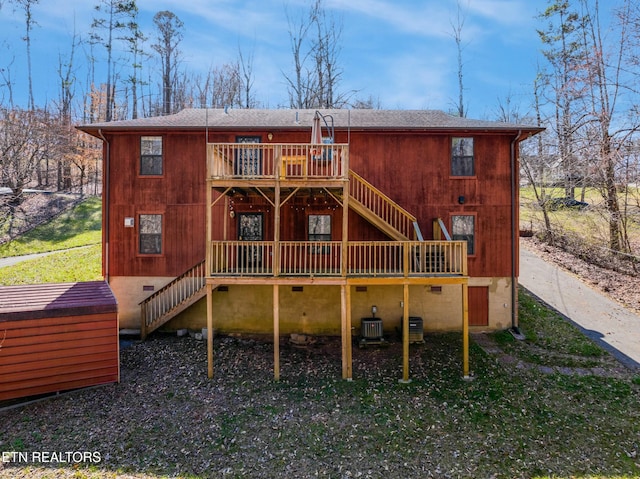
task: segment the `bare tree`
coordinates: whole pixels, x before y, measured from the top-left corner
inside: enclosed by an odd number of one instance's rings
[[[533,189],[537,203],[543,213],[544,229],[543,234],[546,241],[552,244],[554,243],[554,239],[549,212],[545,204],[547,199],[545,192],[547,168],[552,156],[549,151],[549,143],[547,139],[550,134],[546,131],[536,135],[536,140],[531,150],[521,150],[520,160],[522,168],[527,178]],[[541,97],[543,88],[542,75],[538,74],[534,82],[533,94],[534,98],[535,124],[541,125],[547,122],[543,120],[542,113]],[[526,148],[529,142],[525,142],[521,148]]]
[[[6,87],[8,92],[8,105],[12,108],[14,104],[13,95],[13,83],[11,77],[11,68],[15,60],[15,56],[12,56],[11,60],[6,67],[0,69],[0,75],[4,83],[0,86]],[[0,104],[2,103],[3,97],[0,97]]]
[[[354,99],[351,103],[351,107],[355,109],[381,109],[382,107],[380,100],[370,95],[368,98],[358,98]]]
[[[242,107],[248,109],[256,106],[256,101],[252,92],[254,82],[253,65],[254,57],[253,50],[246,58],[241,49],[239,47],[239,62],[240,76],[242,91]]]
[[[462,31],[466,20],[461,8],[460,1],[457,1],[456,22],[451,21],[452,34],[456,44],[457,54],[457,67],[458,89],[458,100],[456,110],[456,112],[459,117],[466,117],[466,108],[464,102],[463,68],[463,58],[462,54],[463,50],[462,37]]]
[[[316,0],[311,11],[311,16],[316,28],[316,37],[313,47],[313,56],[315,60],[316,82],[315,102],[319,107],[328,108],[341,107],[344,103],[345,98],[338,93],[337,88],[342,72],[339,62],[340,44],[340,39],[342,32],[342,25],[336,21],[333,16],[328,16],[322,5],[322,0]]]
[[[289,90],[290,108],[340,108],[347,104],[349,97],[352,93],[342,93],[338,91],[342,70],[339,63],[340,41],[343,26],[332,16],[327,14],[321,0],[315,0],[311,6],[307,14],[301,15],[297,21],[293,21],[288,13],[290,43],[293,56],[294,72],[292,76],[285,75]],[[315,37],[310,39],[311,29],[315,29]]]
[[[289,27],[289,36],[293,61],[294,72],[292,76],[284,75],[288,85],[289,98],[290,108],[310,108],[311,104],[310,93],[314,87],[310,84],[311,79],[305,65],[309,53],[303,50],[309,29],[313,25],[308,17],[302,16],[297,20],[293,20],[287,11],[287,16]]]
[[[625,52],[630,46],[628,33],[631,18],[629,9],[630,3],[626,2],[626,9],[621,12],[616,30],[610,29],[609,35],[617,34],[615,40],[605,43],[602,36],[601,16],[598,0],[580,0],[584,11],[585,25],[583,31],[587,92],[585,99],[586,110],[589,115],[588,129],[589,149],[596,160],[598,185],[604,200],[608,217],[610,250],[628,252],[630,247],[624,225],[619,200],[617,170],[624,157],[623,150],[630,135],[638,131],[640,123],[630,120],[626,113],[620,114],[619,108],[623,103],[623,93],[635,89],[634,85],[625,83],[624,76],[629,67],[624,64]]]
[[[178,79],[178,66],[181,53],[178,46],[183,37],[183,22],[173,13],[169,11],[160,11],[154,16],[153,21],[157,30],[157,43],[152,45],[152,49],[157,52],[160,60],[162,74],[161,78],[162,92],[162,114],[167,115],[173,113],[173,95]]]
[[[126,81],[131,87],[132,98],[131,99],[131,117],[134,119],[138,118],[139,100],[139,88],[143,82],[140,76],[140,72],[142,68],[142,60],[149,56],[144,50],[143,45],[147,38],[143,33],[139,27],[137,16],[138,16],[138,9],[132,12],[130,21],[128,25],[128,34],[125,35],[124,40],[128,47],[128,50],[132,56],[131,73]]]
[[[107,52],[106,104],[105,121],[112,121],[113,117],[114,105],[115,78],[114,73],[114,60],[113,56],[114,44],[118,38],[117,32],[130,28],[132,24],[136,25],[131,19],[136,17],[138,10],[135,0],[100,0],[95,10],[101,17],[94,18],[91,27],[92,27],[91,40],[96,43],[103,45]]]
[[[29,110],[0,108],[0,182],[12,190],[4,205],[8,209],[10,218],[24,200],[23,191],[33,180],[37,169],[40,164],[50,152],[51,138],[50,119],[47,113],[41,110]]]
[[[35,105],[33,91],[32,73],[31,50],[31,33],[33,26],[37,24],[33,18],[32,9],[33,6],[39,3],[39,0],[9,0],[24,11],[25,19],[25,33],[24,40],[26,43],[27,63],[28,73],[28,108],[32,110],[35,109]]]
[[[229,63],[219,66],[210,68],[205,76],[199,75],[195,76],[191,82],[190,89],[194,92],[191,96],[194,100],[195,104],[202,108],[210,107],[214,108],[235,107],[246,108],[243,97],[243,81],[241,76],[239,63]]]
[[[556,0],[539,17],[549,23],[544,30],[537,30],[544,47],[543,53],[549,66],[545,76],[548,98],[555,111],[555,120],[553,124],[557,138],[559,159],[563,170],[566,196],[573,198],[575,194],[575,188],[579,175],[576,150],[576,136],[584,121],[577,104],[584,93],[584,82],[581,76],[584,72],[581,68],[584,53],[581,47],[582,43],[581,36],[584,19],[572,9],[569,0]]]

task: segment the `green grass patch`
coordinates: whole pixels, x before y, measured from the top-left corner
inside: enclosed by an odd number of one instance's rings
[[[547,308],[534,298],[520,290],[519,295],[519,321],[521,326],[527,333],[530,341],[545,349],[554,351],[558,353],[577,355],[588,357],[602,357],[606,352],[597,346],[572,324],[556,312]]]
[[[492,334],[493,338],[503,350],[529,363],[548,366],[589,368],[599,365],[601,359],[607,355],[605,351],[582,333],[577,327],[553,310],[549,309],[524,291],[520,290],[519,295],[519,324],[526,337],[526,341],[518,341],[507,331],[498,331]]]
[[[0,258],[53,251],[101,243],[101,221],[102,217],[101,206],[101,199],[97,197],[91,197],[71,210],[61,215],[49,223],[40,226],[9,242],[0,246]]]
[[[101,244],[52,253],[39,258],[23,261],[15,265],[0,268],[0,285],[35,284],[48,283],[94,281],[103,279],[101,269]]]

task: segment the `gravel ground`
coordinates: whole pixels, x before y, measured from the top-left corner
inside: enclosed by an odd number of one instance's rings
[[[272,381],[273,345],[258,338],[220,337],[215,340],[216,378],[206,378],[206,344],[193,339],[153,334],[146,342],[135,342],[121,352],[121,383],[69,393],[17,408],[0,410],[0,451],[21,451],[28,455],[26,464],[16,460],[0,465],[0,478],[75,478],[240,477],[273,478],[285,477],[374,478],[530,477],[554,473],[583,475],[604,468],[607,473],[640,471],[624,454],[638,454],[639,401],[629,379],[615,379],[615,402],[602,404],[608,393],[589,383],[586,399],[581,388],[588,371],[582,371],[575,379],[524,367],[522,363],[505,361],[473,343],[470,354],[475,380],[465,382],[461,376],[461,342],[459,334],[427,335],[426,345],[411,345],[411,384],[398,384],[402,369],[401,343],[393,340],[387,348],[354,349],[354,382],[341,380],[341,352],[339,338],[321,338],[311,347],[297,348],[283,341],[281,353],[281,382]],[[59,463],[65,452],[98,453],[97,462]],[[634,417],[621,423],[612,415],[600,421],[602,407],[633,410]],[[33,460],[33,452],[60,453],[55,461]]]

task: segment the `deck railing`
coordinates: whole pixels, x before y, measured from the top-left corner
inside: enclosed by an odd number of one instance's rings
[[[324,179],[346,179],[349,171],[348,154],[348,144],[283,144],[261,143],[208,143],[207,148],[207,172],[210,179]]]
[[[342,272],[342,241],[284,241],[279,243],[276,257],[276,243],[269,241],[264,242],[242,241],[211,241],[210,246],[210,276],[326,276],[391,277],[467,275],[467,245],[465,241],[348,242],[347,270]]]

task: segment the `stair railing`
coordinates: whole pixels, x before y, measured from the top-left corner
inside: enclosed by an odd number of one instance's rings
[[[404,209],[366,180],[356,173],[351,170],[349,172],[349,192],[351,197],[363,205],[381,219],[396,230],[409,239],[413,238],[415,233],[414,223],[417,221],[416,217]]]
[[[143,339],[151,332],[159,327],[166,322],[168,313],[190,299],[205,287],[205,261],[201,261],[181,275],[176,278],[140,303],[141,309],[141,338]]]

